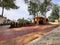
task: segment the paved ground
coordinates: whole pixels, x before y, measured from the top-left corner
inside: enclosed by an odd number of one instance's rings
[[[41,36],[54,29],[57,25],[41,25],[39,26],[26,27],[23,27],[19,28],[7,29],[1,27],[1,29],[0,32],[1,30],[0,35],[0,45],[23,45],[39,37],[40,36]]]
[[[59,27],[52,31],[48,33],[42,37],[35,40],[25,45],[60,45],[60,25]]]

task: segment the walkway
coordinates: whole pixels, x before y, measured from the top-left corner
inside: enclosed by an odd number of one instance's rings
[[[15,29],[17,28],[13,29],[15,30],[11,29],[10,30],[8,29],[3,28],[3,33],[0,33],[0,41],[3,40],[14,38],[18,36],[22,36],[27,34],[40,31],[45,31],[43,30],[47,31],[45,32],[53,30],[56,26],[57,25],[46,25],[44,26],[43,24],[42,26],[38,26],[28,27],[24,27],[17,29],[19,28]],[[49,29],[51,30],[48,30]]]
[[[1,30],[0,35],[0,45],[22,45],[26,44],[31,41],[41,36],[42,36],[48,32],[52,30],[59,25],[39,25],[41,26],[37,26],[25,27],[17,28],[9,29],[1,28],[0,32]],[[3,30],[2,31],[2,29],[3,29]]]
[[[48,33],[42,37],[35,40],[25,45],[60,45],[60,25],[59,27],[52,31]]]

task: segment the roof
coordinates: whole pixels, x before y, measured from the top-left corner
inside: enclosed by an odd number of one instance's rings
[[[46,17],[39,16],[37,17],[34,18],[44,18]]]

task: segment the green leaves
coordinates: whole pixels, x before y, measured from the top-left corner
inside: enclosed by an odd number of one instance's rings
[[[52,12],[50,16],[49,17],[50,21],[55,21],[55,19],[59,19],[59,6],[58,5],[54,5],[53,9],[52,7]]]
[[[38,13],[38,5],[37,4],[30,1],[30,2],[28,9],[29,13],[30,11],[30,15],[33,15],[35,18],[37,11]]]
[[[1,1],[0,2],[1,2],[0,7],[3,7],[8,10],[11,9],[18,9],[19,7],[15,4],[15,0],[3,0]]]
[[[23,18],[21,20],[20,17],[17,21],[20,23],[24,23],[22,24],[29,22],[29,21]]]
[[[25,0],[29,5],[28,10],[31,16],[32,14],[35,18],[36,14],[38,14],[38,12],[42,13],[40,14],[46,17],[46,12],[50,10],[52,6],[51,5],[51,0],[44,0],[42,3],[42,0],[29,0],[31,1]]]
[[[15,0],[3,0],[2,3],[2,7],[3,5],[5,9],[6,8],[8,11],[10,8],[14,9],[18,9],[18,8],[15,3]]]
[[[51,16],[52,15],[53,16],[53,18],[58,19],[59,19],[59,6],[55,5],[52,10]]]
[[[51,0],[44,0],[44,2],[40,4],[39,9],[39,10],[41,13],[42,16],[43,14],[46,18],[46,12],[50,10],[52,6],[51,5]]]
[[[8,10],[13,9],[18,9],[19,7],[15,4],[15,0],[0,0],[0,7],[2,7],[2,14],[1,14],[3,17],[4,9],[4,8]]]

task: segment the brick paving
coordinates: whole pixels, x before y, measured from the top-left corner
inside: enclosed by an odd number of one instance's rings
[[[31,41],[41,35],[42,35],[47,32],[50,31],[56,27],[58,25],[40,25],[42,26],[38,26],[28,27],[16,28],[10,29],[6,29],[2,31],[4,33],[0,33],[0,45],[24,45],[26,43]],[[15,29],[16,29],[16,30],[15,31]],[[9,30],[9,31],[8,32],[8,30]],[[39,35],[38,36],[38,34],[39,34]]]

